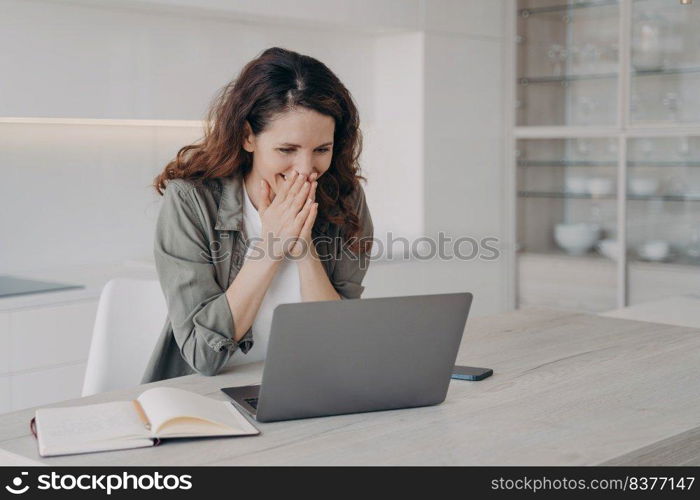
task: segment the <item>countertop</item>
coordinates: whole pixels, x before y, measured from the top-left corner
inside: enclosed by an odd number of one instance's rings
[[[389,464],[406,465],[700,465],[700,397],[700,329],[544,309],[527,309],[496,315],[469,319],[457,363],[494,368],[494,376],[479,382],[452,380],[445,403],[429,407],[261,424],[254,424],[263,432],[257,437],[170,440],[157,447],[58,457],[40,458],[29,425],[34,408],[0,415],[0,464],[82,465],[284,465]],[[146,389],[158,385],[178,387],[222,400],[228,399],[218,388],[260,382],[262,363],[239,366],[213,377],[192,375],[60,403],[51,406],[68,406],[134,398]]]
[[[155,264],[148,260],[126,260],[116,262],[59,268],[20,272],[10,274],[17,277],[45,281],[52,281],[77,285],[81,285],[85,288],[61,290],[4,297],[0,298],[0,312],[31,307],[42,307],[69,302],[85,300],[97,300],[104,286],[110,279],[120,277],[127,277],[139,279],[157,279]]]

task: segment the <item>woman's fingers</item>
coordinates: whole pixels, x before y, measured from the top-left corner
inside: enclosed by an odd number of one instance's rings
[[[292,229],[296,239],[289,251],[290,255],[299,256],[305,251],[310,251],[309,245],[313,245],[311,237],[311,233],[318,211],[318,204],[313,202],[308,198],[300,211],[296,216],[293,222]],[[300,243],[300,240],[306,243]]]
[[[267,191],[263,194],[263,207],[272,206],[273,210],[268,212],[267,225],[278,225],[276,233],[283,238],[293,237],[301,235],[308,239],[319,209],[315,201],[318,176],[315,172],[308,176],[293,171],[286,179],[274,200],[270,201],[271,188],[268,183],[265,187]],[[278,222],[273,224],[274,219]]]
[[[293,171],[285,180],[280,191],[276,196],[275,199],[279,199],[280,203],[285,201],[288,195],[290,190],[294,183],[297,179],[298,175],[297,171]]]
[[[291,204],[293,204],[293,202],[300,189],[302,189],[306,183],[305,180],[305,175],[297,174],[292,185],[291,185],[287,195],[286,201]]]
[[[293,225],[294,231],[296,235],[305,234],[301,232],[310,213],[311,208],[313,204],[310,199],[307,199],[303,206],[294,219]]]
[[[305,182],[299,191],[295,196],[292,202],[291,206],[291,210],[296,214],[303,207],[305,202],[309,197],[311,185],[309,182]]]
[[[310,235],[318,212],[318,203],[310,203],[308,210],[308,214],[305,221],[303,226],[300,231],[301,235]]]

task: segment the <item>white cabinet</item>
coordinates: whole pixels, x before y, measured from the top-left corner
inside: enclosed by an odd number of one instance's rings
[[[673,0],[605,0],[599,1],[515,0],[510,2],[510,135],[510,170],[516,186],[512,228],[519,252],[516,258],[518,269],[517,304],[549,306],[558,304],[568,309],[600,311],[700,290],[700,101],[697,97],[700,53],[697,49],[700,8]]]
[[[520,307],[545,307],[593,313],[606,311],[615,307],[615,263],[609,260],[592,257],[572,257],[567,255],[528,253],[524,253],[519,256],[518,267],[519,297],[518,302]]]
[[[66,363],[84,362],[87,358],[98,301],[90,300],[53,306],[19,310],[11,313],[11,369],[14,373],[54,366]]]
[[[9,350],[10,342],[10,315],[7,313],[0,313],[0,376],[9,372],[10,370],[10,348]],[[0,389],[0,396],[2,393]]]
[[[10,394],[13,411],[34,406],[39,406],[65,400],[79,398],[81,394],[86,362],[13,374],[10,379]]]
[[[6,313],[0,313],[0,413],[4,413],[10,411],[11,407],[10,392],[10,378],[8,374],[10,370],[10,315]]]
[[[129,260],[92,266],[67,267],[24,273],[24,278],[84,285],[81,289],[13,296],[0,299],[0,413],[80,397],[100,294],[108,281],[114,278],[156,279],[154,264],[150,261]]]
[[[0,352],[0,413],[80,397],[85,369],[97,307],[97,298],[42,306],[38,305],[0,312],[0,341],[2,345]]]
[[[629,284],[630,304],[638,304],[662,299],[667,297],[700,292],[700,272],[696,266],[668,263],[634,262],[629,265]]]
[[[5,413],[11,411],[12,407],[11,407],[10,384],[10,377],[6,375],[0,375],[0,413]]]
[[[10,341],[9,314],[5,313],[0,313],[0,413],[11,411],[10,386],[10,379],[8,373],[10,369],[10,362],[9,349]]]

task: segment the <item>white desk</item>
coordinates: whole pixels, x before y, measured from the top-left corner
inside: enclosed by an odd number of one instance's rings
[[[432,407],[262,424],[256,424],[263,433],[258,437],[166,441],[159,447],[41,459],[28,425],[34,409],[0,415],[0,450],[47,465],[184,465],[340,464],[513,465],[655,464],[700,465],[700,434],[698,430],[700,406],[700,333],[698,329],[549,310],[525,310],[469,320],[457,362],[494,368],[494,376],[481,382],[452,381],[446,403]],[[132,398],[152,385],[176,386],[226,401],[220,387],[257,383],[263,366],[255,363],[209,378],[196,375],[65,402],[61,406]]]

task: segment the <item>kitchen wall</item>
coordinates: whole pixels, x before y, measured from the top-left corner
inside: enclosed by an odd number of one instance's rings
[[[237,74],[243,64],[267,47],[278,44],[318,58],[329,64],[353,93],[361,113],[365,143],[362,165],[369,181],[366,188],[378,238],[389,232],[412,239],[444,231],[452,236],[497,237],[506,246],[504,226],[502,70],[504,2],[482,0],[338,1],[333,3],[308,0],[291,9],[288,2],[148,0],[126,2],[1,0],[0,63],[13,77],[0,79],[0,117],[70,118],[158,120],[201,120],[214,93]],[[76,123],[4,123],[0,119],[0,195],[6,208],[1,212],[0,273],[18,274],[57,267],[151,258],[152,234],[160,200],[149,186],[153,177],[180,148],[201,136],[199,127],[162,121],[151,125]],[[475,292],[474,312],[479,315],[510,308],[506,258],[496,260],[375,262],[367,278],[367,296],[469,290]]]
[[[501,257],[489,261],[490,252],[481,250],[477,258],[466,261],[453,261],[442,264],[449,277],[440,284],[456,291],[461,288],[475,292],[474,309],[475,314],[493,313],[510,308],[508,253],[507,209],[510,194],[507,190],[503,144],[505,83],[503,78],[505,2],[464,2],[453,1],[426,10],[425,81],[425,159],[424,168],[425,232],[434,237],[441,231],[455,238],[468,237],[480,242],[488,238],[496,239]],[[459,248],[463,255],[469,255],[471,250],[469,244]]]

